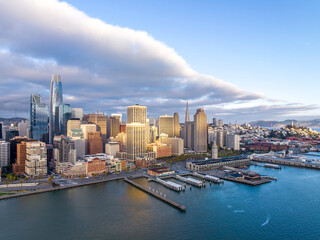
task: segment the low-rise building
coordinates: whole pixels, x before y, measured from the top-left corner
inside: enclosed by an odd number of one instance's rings
[[[154,168],[148,169],[148,175],[153,176],[159,177],[160,176],[171,175],[175,173],[175,171],[171,170],[169,169],[171,168],[166,167],[163,167],[159,168]]]

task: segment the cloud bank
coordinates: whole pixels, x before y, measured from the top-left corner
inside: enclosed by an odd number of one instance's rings
[[[65,101],[75,107],[83,107],[87,113],[98,110],[110,113],[124,110],[127,105],[138,103],[149,106],[148,112],[154,116],[177,111],[183,115],[186,100],[191,101],[191,106],[205,107],[223,112],[228,109],[221,107],[231,104],[241,105],[258,100],[269,101],[266,97],[259,93],[249,92],[234,85],[208,75],[201,74],[192,69],[181,56],[176,53],[174,49],[155,39],[147,33],[108,24],[98,19],[90,17],[67,3],[54,0],[12,0],[8,1],[0,0],[0,63],[0,86],[1,102],[0,111],[6,112],[12,110],[23,112],[28,112],[28,101],[31,93],[40,93],[45,100],[48,98],[51,74],[57,73],[61,75],[63,83]],[[235,118],[242,112],[234,111]]]

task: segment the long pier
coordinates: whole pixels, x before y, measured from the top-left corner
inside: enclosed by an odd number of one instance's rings
[[[0,200],[15,198],[33,195],[36,194],[44,193],[54,191],[68,189],[85,186],[89,185],[94,184],[102,183],[116,180],[120,180],[124,178],[125,177],[116,177],[112,178],[104,179],[101,180],[84,183],[80,183],[78,184],[60,187],[52,187],[44,189],[39,189],[31,191],[20,193],[15,193],[13,194],[0,196]]]
[[[275,158],[263,157],[254,156],[252,160],[253,161],[259,162],[270,163],[281,165],[291,166],[296,167],[302,167],[316,169],[320,169],[320,164],[315,164],[303,162],[295,161],[288,160]]]
[[[147,181],[154,181],[172,190],[179,192],[184,190],[183,186],[182,186],[179,184],[169,181],[165,181],[159,178],[152,179],[152,178]]]
[[[201,187],[206,186],[204,185],[206,184],[201,181],[191,178],[187,177],[189,178],[185,178],[181,176],[177,175],[173,177],[183,182],[185,182],[197,187]]]
[[[211,182],[218,183],[223,183],[223,179],[222,181],[220,178],[206,174],[204,175],[194,172],[192,174],[193,176],[201,178]]]
[[[131,180],[127,178],[124,178],[124,182],[125,181],[130,184],[139,189],[156,198],[178,209],[185,212],[186,208],[185,206],[175,202],[160,195],[155,193],[144,187]]]

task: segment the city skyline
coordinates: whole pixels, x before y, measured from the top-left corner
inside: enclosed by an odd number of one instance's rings
[[[199,108],[204,108],[209,118],[216,117],[227,122],[245,122],[255,120],[313,119],[320,117],[317,103],[312,96],[315,90],[306,86],[316,83],[314,74],[312,78],[301,81],[301,72],[289,82],[287,77],[273,80],[269,74],[250,75],[250,78],[257,77],[255,81],[250,81],[236,75],[250,70],[257,71],[257,65],[247,66],[240,71],[236,64],[228,69],[218,66],[227,65],[234,56],[229,50],[229,59],[221,53],[216,56],[223,61],[211,70],[208,64],[211,56],[205,56],[201,49],[205,46],[194,47],[189,53],[185,50],[188,45],[183,43],[181,47],[170,34],[161,36],[161,25],[138,25],[140,18],[131,23],[126,22],[132,15],[122,19],[124,13],[103,16],[103,12],[95,10],[99,7],[106,9],[115,9],[118,5],[109,3],[107,4],[97,1],[95,5],[90,5],[80,1],[61,2],[53,0],[44,2],[33,0],[25,8],[15,9],[15,5],[25,5],[21,1],[1,2],[1,29],[10,29],[10,31],[1,31],[0,57],[5,63],[0,70],[0,77],[2,84],[2,105],[0,109],[0,116],[28,116],[27,100],[32,93],[40,93],[44,103],[49,103],[49,82],[52,74],[61,74],[64,86],[64,100],[74,107],[83,107],[85,112],[121,113],[125,115],[126,107],[137,103],[148,106],[149,118],[177,112],[183,120],[187,100],[192,114]],[[237,4],[229,9],[232,13],[238,7],[241,20],[248,20],[258,16],[252,12],[267,4],[252,4],[245,12],[245,4]],[[214,2],[210,4],[206,2],[203,6],[198,6],[196,10],[203,10],[207,4],[215,14],[221,8],[228,17],[225,5]],[[307,39],[313,36],[306,35],[306,40],[300,44],[306,49],[299,48],[300,54],[306,53],[312,49],[317,50],[317,45]],[[249,37],[257,29],[249,22],[247,32]],[[283,64],[283,72],[276,69],[280,76],[286,76],[288,65]],[[177,5],[188,12],[193,5],[190,1],[185,6]],[[236,21],[233,17],[225,23],[220,23],[223,28]],[[284,7],[282,3],[277,4],[273,2],[269,4],[280,10]],[[267,47],[274,51],[281,47],[271,43]],[[257,19],[262,22],[267,21],[270,16],[263,15]],[[236,29],[229,29],[230,33],[225,34],[226,40],[230,41],[230,35]],[[290,17],[298,8],[298,4],[286,15]],[[289,36],[293,31],[295,22],[289,25]],[[206,60],[197,62],[197,53]],[[300,84],[304,85],[308,94],[301,91]],[[53,12],[52,19],[46,17],[48,11]],[[170,9],[158,6],[163,13]],[[177,14],[187,21],[184,15],[178,10]],[[219,27],[218,23],[212,21],[212,27]],[[250,13],[247,19],[242,17],[246,12]],[[280,57],[287,52],[279,50]],[[276,27],[274,19],[269,25]],[[216,49],[214,44],[205,47]],[[216,19],[216,14],[212,18],[208,16],[208,20]],[[286,38],[281,38],[283,47]],[[303,57],[314,57],[312,53]],[[226,46],[236,47],[229,42]],[[219,79],[214,77],[217,70]],[[208,39],[212,38],[212,33],[208,34]],[[203,35],[198,35],[198,39],[203,39]],[[271,70],[269,65],[264,71]],[[195,18],[195,25],[200,24]],[[269,57],[268,62],[276,57]],[[222,81],[219,76],[226,76]],[[149,9],[150,5],[141,10]],[[256,60],[262,64],[263,60]],[[214,63],[217,57],[213,57]],[[279,17],[276,12],[274,16]]]

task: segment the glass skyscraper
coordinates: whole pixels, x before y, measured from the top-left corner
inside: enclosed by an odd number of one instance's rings
[[[61,79],[59,75],[53,75],[51,81],[50,91],[49,110],[49,125],[50,123],[49,132],[49,141],[52,145],[53,141],[53,137],[60,134],[60,131],[59,122],[61,118],[59,112],[60,112],[59,107],[59,106],[63,104],[63,100],[62,87]]]
[[[61,104],[59,107],[59,126],[60,134],[67,135],[67,123],[71,118],[72,109],[71,108],[69,104]]]
[[[30,136],[33,140],[34,139],[41,141],[45,141],[43,140],[46,139],[46,135],[48,132],[48,108],[46,104],[45,103],[41,103],[41,98],[39,94],[32,94],[30,98]]]

